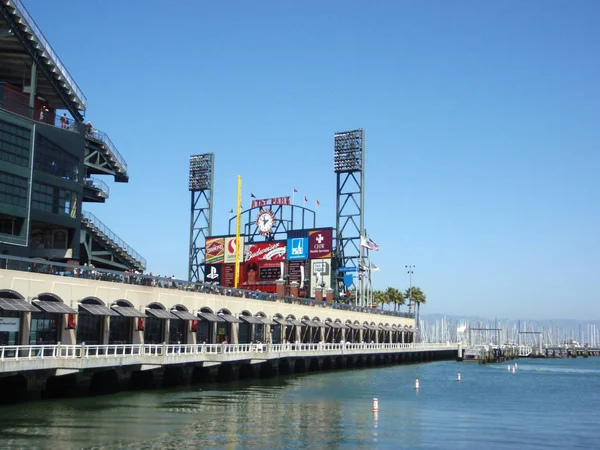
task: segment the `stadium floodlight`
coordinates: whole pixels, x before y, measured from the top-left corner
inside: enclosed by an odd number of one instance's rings
[[[334,164],[334,172],[337,173],[363,171],[363,157],[364,133],[362,129],[350,131],[337,133],[335,135]]]
[[[213,153],[208,154],[194,155],[190,156],[189,181],[189,190],[195,192],[210,189],[212,189]]]

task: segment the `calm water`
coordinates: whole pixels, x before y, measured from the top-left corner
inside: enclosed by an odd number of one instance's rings
[[[446,362],[283,377],[272,380],[255,380],[224,384],[205,384],[178,390],[125,393],[102,397],[45,401],[0,407],[0,448],[254,448],[258,449],[317,448],[491,448],[600,448],[600,439],[597,430],[600,407],[600,358],[565,360],[519,360],[517,374],[507,373],[507,364],[481,366],[473,363]],[[379,413],[376,419],[372,410],[372,397],[379,397]],[[416,377],[420,380],[421,391],[413,390]],[[462,381],[456,382],[457,371],[461,373]]]

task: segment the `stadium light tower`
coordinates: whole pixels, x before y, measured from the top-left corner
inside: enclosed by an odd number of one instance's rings
[[[360,274],[359,269],[365,266],[365,252],[359,240],[364,233],[364,175],[365,169],[364,146],[364,129],[357,130],[335,133],[334,166],[337,181],[336,186],[336,240],[337,256],[342,266],[346,268],[353,267]],[[359,291],[361,298],[356,302],[362,304],[363,282],[363,277],[360,277],[360,287]],[[336,282],[335,287],[337,296],[339,287]]]
[[[214,153],[208,153],[206,154],[194,155],[190,156],[189,177],[189,189],[191,193],[190,235],[188,281],[193,282],[204,282],[204,268],[206,237],[212,235],[212,224],[214,173]]]

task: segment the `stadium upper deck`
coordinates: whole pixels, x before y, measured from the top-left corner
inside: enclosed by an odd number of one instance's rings
[[[95,217],[82,209],[82,202],[104,202],[109,196],[108,186],[94,175],[110,175],[118,182],[128,182],[127,164],[106,133],[94,128],[90,122],[83,124],[87,99],[20,0],[0,0],[0,159],[2,166],[0,173],[0,253],[68,262],[86,263],[115,270],[143,270],[147,262],[126,243]]]

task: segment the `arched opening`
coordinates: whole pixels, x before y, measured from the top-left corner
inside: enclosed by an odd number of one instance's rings
[[[21,329],[23,325],[24,315],[25,312],[36,312],[40,310],[26,301],[21,294],[12,290],[5,289],[0,291],[0,317],[2,320],[2,329],[0,332],[0,345],[9,346],[20,345],[22,340],[21,333]]]
[[[34,306],[38,308],[38,312],[31,312],[30,337],[30,345],[56,345],[61,339],[61,332],[63,327],[65,314],[69,314],[70,319],[67,325],[74,327],[74,316],[70,316],[77,314],[77,311],[67,306],[60,297],[52,293],[43,293],[35,297],[32,302]]]
[[[232,330],[233,324],[238,324],[242,322],[241,320],[234,317],[228,309],[222,308],[217,315],[222,319],[224,319],[224,322],[217,322],[216,343],[220,343],[225,342],[232,343],[232,337],[233,335]]]
[[[106,317],[112,315],[117,316],[118,314],[105,306],[103,301],[96,297],[89,296],[81,300],[78,307],[79,316],[78,314],[76,340],[78,344],[85,343],[88,345],[104,345],[104,336]]]
[[[165,306],[158,302],[154,302],[147,305],[146,310],[147,317],[145,322],[144,335],[144,343],[149,344],[160,344],[165,342],[166,332],[166,321],[175,318],[175,317],[166,310]]]
[[[207,307],[202,307],[197,313],[198,320],[199,320],[197,328],[197,343],[214,344],[215,340],[217,324],[226,321],[216,314],[215,314],[211,308]]]
[[[198,319],[190,313],[185,305],[177,304],[171,308],[171,314],[177,318],[171,319],[169,325],[169,343],[173,344],[177,343],[182,344],[187,344],[188,340],[189,330],[191,330],[191,324]]]
[[[114,316],[111,315],[110,319],[109,336],[109,344],[114,345],[123,345],[133,343],[134,321],[138,320],[143,325],[143,321],[147,316],[147,315],[137,310],[132,303],[124,299],[120,299],[113,302],[110,309],[118,315]]]
[[[24,299],[24,298],[19,292],[9,289],[0,289],[0,298],[11,299]]]

